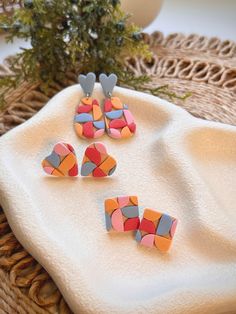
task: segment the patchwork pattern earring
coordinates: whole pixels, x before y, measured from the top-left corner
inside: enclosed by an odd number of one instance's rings
[[[81,169],[81,176],[100,177],[102,177],[111,176],[114,172],[116,168],[116,161],[113,157],[109,155],[106,148],[104,144],[99,142],[97,142],[88,146],[85,151]]]
[[[164,252],[168,251],[171,245],[175,232],[177,224],[177,219],[166,214],[161,213],[151,209],[145,209],[139,228],[136,235],[136,240],[145,246],[151,247],[155,247],[161,251]]]
[[[48,174],[53,176],[57,176],[61,177],[65,176],[69,176],[73,177],[78,175],[78,166],[76,157],[74,149],[70,144],[60,142],[55,145],[51,154],[45,158],[42,162],[42,166],[44,171]]]
[[[109,136],[116,139],[125,138],[129,138],[135,133],[136,129],[136,125],[133,116],[129,110],[127,105],[122,103],[119,97],[113,97],[112,94],[114,88],[117,82],[117,77],[115,74],[111,74],[108,76],[104,74],[100,74],[99,79],[103,89],[104,94],[106,98],[104,102],[104,117],[106,126],[106,130]]]
[[[76,132],[78,136],[84,139],[93,139],[101,137],[104,133],[105,129],[105,124],[103,118],[103,114],[99,105],[98,100],[91,97],[92,92],[94,88],[95,80],[96,82],[96,77],[94,73],[89,73],[86,75],[79,75],[79,82],[84,92],[85,96],[81,100],[79,104],[76,109],[76,113],[74,119],[74,127]]]
[[[105,200],[105,219],[107,232],[108,231],[112,230],[120,232],[130,231],[134,231],[138,229],[140,224],[139,213],[138,198],[135,196],[122,196],[120,197],[111,198]]]

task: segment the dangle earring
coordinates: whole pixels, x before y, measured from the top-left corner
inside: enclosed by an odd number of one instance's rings
[[[108,76],[102,72],[99,77],[100,82],[102,86],[104,94],[106,98],[104,102],[104,115],[106,130],[109,136],[116,139],[125,138],[129,138],[135,133],[136,129],[136,125],[133,116],[129,110],[127,105],[121,102],[120,98],[112,96],[113,90],[117,82],[117,77],[115,74],[111,74]]]
[[[74,119],[74,127],[76,132],[79,137],[86,139],[93,139],[101,137],[104,133],[105,129],[105,124],[103,119],[103,115],[97,99],[92,98],[91,95],[94,88],[95,80],[96,82],[96,77],[94,73],[91,72],[86,75],[79,75],[79,82],[83,91],[85,95],[81,100],[79,104],[76,109],[76,113]]]

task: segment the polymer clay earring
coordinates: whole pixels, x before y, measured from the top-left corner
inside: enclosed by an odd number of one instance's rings
[[[136,125],[133,116],[129,110],[127,105],[122,103],[119,97],[113,97],[112,94],[114,88],[117,82],[117,77],[115,74],[111,74],[108,76],[102,72],[99,77],[100,82],[102,86],[104,94],[106,98],[104,102],[104,115],[106,130],[109,136],[116,139],[125,138],[129,138],[135,133],[136,129]]]
[[[139,229],[136,234],[136,240],[145,246],[150,247],[157,247],[160,251],[164,252],[168,251],[171,245],[175,232],[177,224],[177,219],[166,214],[161,213],[151,209],[145,209],[142,219],[140,223]]]
[[[62,177],[65,176],[69,176],[73,177],[78,175],[78,166],[76,157],[74,149],[70,144],[60,142],[55,145],[51,154],[45,158],[42,162],[42,166],[44,171],[48,174],[54,176]]]
[[[88,146],[85,151],[81,169],[81,176],[100,177],[102,177],[111,176],[114,172],[116,168],[116,161],[113,157],[109,155],[106,148],[104,144],[97,142]]]
[[[105,217],[106,227],[107,231],[113,230],[116,231],[121,232],[137,230],[139,227],[140,221],[139,217],[139,213],[138,200],[136,196],[123,196],[119,197],[111,198],[105,200]]]
[[[93,139],[101,137],[104,133],[105,129],[105,124],[103,119],[103,115],[97,99],[92,98],[91,96],[94,86],[96,79],[95,74],[90,72],[86,75],[79,75],[79,82],[84,92],[85,96],[81,100],[79,104],[76,109],[76,113],[74,119],[74,127],[76,132],[78,136],[84,139]]]

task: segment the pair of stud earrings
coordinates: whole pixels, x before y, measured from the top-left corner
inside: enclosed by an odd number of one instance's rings
[[[145,246],[150,247],[155,247],[161,251],[164,252],[168,251],[172,243],[172,242],[178,222],[176,218],[154,210],[146,208],[141,219],[139,217],[139,209],[138,198],[135,196],[123,196],[119,197],[106,199],[104,204],[105,208],[105,219],[107,231],[113,230],[117,232],[136,231],[136,241]]]
[[[113,157],[109,155],[105,146],[103,143],[96,142],[89,145],[86,149],[84,155],[80,172],[81,176],[104,177],[109,176],[113,174],[117,166],[116,161]],[[48,174],[53,176],[62,177],[67,176],[74,177],[78,175],[78,164],[77,159],[74,148],[70,144],[64,143],[57,143],[54,147],[52,153],[43,160],[42,163],[43,170]]]
[[[114,88],[117,82],[117,77],[114,73],[107,76],[104,73],[100,74],[99,78],[105,97],[103,108],[100,105],[98,100],[92,97],[96,77],[94,73],[91,72],[86,75],[79,75],[79,82],[84,93],[84,95],[76,109],[76,113],[74,119],[74,127],[78,136],[84,139],[96,139],[102,136],[106,131],[109,136],[115,139],[128,138],[134,134],[136,130],[136,126],[133,115],[131,113],[126,104],[123,104],[119,97],[113,97],[112,94]]]

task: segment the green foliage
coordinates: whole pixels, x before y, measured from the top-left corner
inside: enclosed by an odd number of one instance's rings
[[[92,71],[97,74],[102,72],[109,73],[113,72],[117,74],[120,81],[129,86],[135,88],[140,85],[141,81],[146,82],[151,79],[145,77],[135,78],[132,74],[125,69],[124,61],[126,56],[130,55],[143,57],[149,59],[151,56],[148,46],[143,42],[141,33],[139,28],[132,24],[128,23],[129,16],[122,12],[120,8],[119,0],[25,0],[23,9],[16,10],[12,16],[0,16],[0,28],[7,31],[6,41],[10,42],[17,38],[21,38],[30,41],[32,48],[24,49],[16,55],[11,63],[11,68],[15,75],[9,78],[0,78],[0,88],[6,87],[5,91],[12,87],[16,86],[23,80],[35,82],[40,82],[45,91],[53,81],[63,79],[66,71],[74,71],[82,73],[86,73]]]

